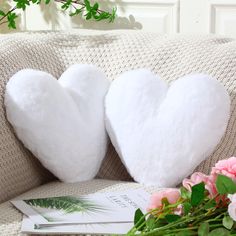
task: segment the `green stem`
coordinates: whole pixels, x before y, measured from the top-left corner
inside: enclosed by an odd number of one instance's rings
[[[0,22],[4,20],[9,14],[16,10],[16,6],[14,7],[10,10],[3,16],[0,18]],[[6,23],[9,21],[5,21],[0,24]]]
[[[2,25],[8,23],[8,21],[4,21],[0,23],[0,25]]]
[[[153,233],[156,235],[160,233],[158,232],[165,232],[169,230],[175,230],[172,228],[180,226],[181,225],[190,224],[194,226],[195,227],[199,227],[196,225],[202,222],[214,222],[216,223],[222,220],[220,217],[225,214],[226,209],[225,208],[217,209],[212,210],[212,209],[208,210],[202,214],[200,212],[204,210],[200,205],[197,209],[194,209],[194,214],[192,217],[188,215],[184,216],[179,220],[172,223],[170,223],[155,229],[149,232],[145,233],[145,235],[152,235]],[[141,232],[141,230],[145,225],[146,224],[145,220],[148,214],[154,214],[158,215],[158,213],[161,214],[157,217],[157,221],[158,221],[160,216],[166,215],[169,211],[175,209],[175,208],[186,200],[182,199],[182,200],[177,202],[177,203],[170,205],[167,206],[159,210],[155,209],[143,216],[138,222],[128,233],[128,235],[133,235],[137,233],[137,232]],[[205,202],[205,204],[210,203],[210,202],[215,200],[219,195],[218,193],[217,195]],[[186,230],[186,227],[181,229]],[[196,214],[200,213],[200,215]],[[211,218],[214,217],[214,219]],[[211,219],[208,218],[210,217]],[[215,224],[214,227],[216,226]]]
[[[209,211],[213,214],[209,214],[209,215],[205,213],[201,214],[200,215],[191,217],[187,216],[182,217],[181,219],[177,221],[158,228],[151,231],[145,234],[145,235],[149,235],[150,232],[150,236],[154,233],[158,234],[161,232],[165,232],[169,230],[174,230],[173,227],[176,227],[180,225],[185,224],[192,223],[190,224],[197,225],[195,224],[205,221],[209,221],[207,220],[208,219],[204,220],[205,217],[211,217],[217,214],[221,213],[222,214],[215,216],[217,217],[216,221],[215,219],[210,219],[209,222],[216,222],[223,219],[219,219],[224,213],[225,215],[225,209],[223,208],[224,209],[220,209],[213,212]],[[145,225],[145,220],[142,224],[139,223],[136,225],[141,224],[137,227],[134,227],[132,231],[129,232],[128,235],[133,235],[138,231]],[[211,227],[214,226],[222,226],[222,224],[217,224],[219,225],[213,224],[215,225],[211,225]],[[202,210],[203,209],[199,209],[195,212],[198,212]],[[145,215],[142,219],[142,221],[143,221],[146,216]],[[186,230],[188,228],[182,228],[184,231],[184,229]],[[197,227],[198,229],[198,226],[194,226]],[[221,211],[223,210],[224,212]],[[174,205],[176,205],[175,203]],[[165,233],[164,235],[166,235]]]
[[[148,215],[152,215],[153,214],[158,215],[158,214],[163,212],[163,209],[157,210],[159,209],[152,209],[154,210],[150,211],[147,213],[142,217],[140,219],[135,225],[128,233],[128,235],[131,233],[135,233],[135,232],[140,230],[145,224],[145,220]],[[176,204],[171,204],[165,207],[165,210],[168,210],[173,208],[174,209],[184,202],[184,200],[182,200],[175,203]],[[138,226],[138,227],[135,226],[139,225]]]
[[[157,231],[155,230],[148,232],[140,234],[143,236],[160,236],[158,235],[164,236],[162,235],[169,236],[176,235],[176,233],[178,233],[182,231],[191,230],[196,230],[193,233],[193,235],[196,235],[196,231],[198,228],[198,226],[194,226],[196,227],[188,227],[177,229],[161,230]],[[218,224],[220,223],[216,224],[209,225],[210,229],[214,229],[218,227],[222,227],[222,224]]]

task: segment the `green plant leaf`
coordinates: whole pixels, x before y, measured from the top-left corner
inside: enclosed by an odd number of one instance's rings
[[[110,24],[112,21],[113,23],[115,19],[117,14],[117,8],[116,7],[112,9],[112,12],[110,16],[109,20]]]
[[[202,182],[198,184],[193,186],[192,188],[191,199],[191,205],[195,207],[196,206],[197,206],[204,200],[205,194],[205,184]]]
[[[178,236],[189,236],[193,235],[193,232],[190,230],[186,229],[186,230],[178,232],[178,233],[174,235]]]
[[[14,0],[15,3],[16,1],[16,8],[24,10],[26,9],[26,7],[30,5],[30,1],[28,0]]]
[[[208,234],[208,236],[229,236],[230,234],[230,232],[224,228],[219,228],[215,229]]]
[[[198,229],[198,236],[207,236],[209,233],[209,223],[207,222],[205,222],[201,224],[200,225]]]
[[[149,230],[152,230],[156,228],[157,227],[156,220],[155,218],[150,216],[146,221],[146,225]]]
[[[5,16],[5,15],[4,11],[0,10],[0,16]]]
[[[142,223],[143,225],[140,229],[141,231],[145,226],[145,224],[143,224],[146,220],[145,219],[143,212],[139,209],[138,208],[135,212],[134,221],[134,223],[137,229]]]
[[[70,6],[72,2],[72,0],[68,0],[60,7],[64,10],[67,10]]]
[[[208,209],[216,207],[216,201],[213,199],[211,199],[211,200],[207,202],[204,206],[204,209]]]
[[[14,13],[9,13],[7,17],[8,23],[8,27],[14,29],[16,29],[16,22],[15,22],[17,17],[19,17]]]
[[[166,206],[170,205],[170,204],[167,198],[166,197],[161,200],[162,204],[162,205]]]
[[[186,202],[181,205],[183,205],[184,215],[188,215],[192,207],[192,205],[188,202]]]
[[[92,13],[90,12],[85,15],[86,16],[86,20],[88,20],[92,18]]]
[[[99,15],[97,15],[93,17],[97,20],[95,21],[100,21],[105,19],[109,19],[110,15],[110,14],[106,12],[104,12],[100,13]]]
[[[184,199],[190,199],[191,197],[191,192],[186,189],[187,188],[181,187],[180,189],[181,197]]]
[[[232,229],[233,225],[234,225],[234,223],[233,219],[229,216],[226,216],[224,217],[222,222],[224,227],[228,229]]]
[[[92,7],[91,8],[90,1],[88,0],[84,0],[84,3],[86,7],[87,11],[90,11]]]
[[[176,221],[180,219],[181,217],[178,215],[173,214],[169,214],[165,216],[165,220],[166,219],[168,223],[171,223]]]
[[[234,181],[230,178],[226,176],[222,175],[218,175],[217,178],[216,182],[216,186],[218,193],[223,194],[221,195],[228,194],[232,194],[236,193],[236,183],[234,183]]]
[[[93,11],[94,9],[95,13],[98,9],[99,7],[99,4],[96,2],[92,8]]]

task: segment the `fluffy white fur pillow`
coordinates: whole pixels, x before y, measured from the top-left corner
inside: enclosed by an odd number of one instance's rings
[[[97,68],[91,65],[74,65],[64,72],[58,81],[51,75],[45,72],[28,69],[22,70],[15,74],[9,81],[6,88],[5,99],[6,110],[8,119],[14,128],[18,137],[24,144],[41,162],[48,169],[61,180],[67,182],[74,182],[87,180],[93,178],[97,173],[106,152],[107,140],[104,121],[104,98],[109,86],[109,82],[103,73]]]
[[[126,72],[113,82],[106,97],[106,124],[107,130],[112,142],[132,177],[140,183],[162,187],[172,187],[179,183],[182,179],[190,174],[200,162],[207,158],[212,153],[216,146],[220,141],[226,129],[229,117],[230,107],[230,98],[224,87],[217,80],[205,75],[191,75],[181,78],[173,83],[169,89],[167,84],[149,71],[141,69],[136,71]]]

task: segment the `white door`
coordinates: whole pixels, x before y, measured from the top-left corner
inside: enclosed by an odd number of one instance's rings
[[[118,8],[118,16],[115,23],[111,24],[104,22],[95,23],[82,20],[78,17],[71,18],[67,14],[63,14],[60,9],[60,4],[56,4],[52,1],[50,8],[46,8],[45,6],[31,6],[26,12],[22,14],[18,23],[18,27],[22,30],[56,30],[61,29],[68,30],[76,28],[80,28],[101,29],[105,30],[110,29],[131,29],[151,31],[159,33],[215,33],[232,37],[236,37],[236,0],[120,0],[118,1],[112,0],[101,6],[106,9],[111,9],[115,4]]]

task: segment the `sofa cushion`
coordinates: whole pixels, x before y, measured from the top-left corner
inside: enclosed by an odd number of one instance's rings
[[[95,179],[95,180],[84,182],[72,184],[67,184],[59,182],[53,182],[44,185],[28,192],[16,198],[17,199],[24,199],[36,197],[38,198],[41,197],[60,196],[67,195],[74,195],[87,194],[97,192],[119,191],[137,188],[141,186],[135,183],[129,182],[114,181],[108,180],[103,180]],[[21,223],[23,215],[11,205],[10,201],[0,204],[0,235],[15,236],[20,234]],[[152,192],[157,189],[153,187],[148,187],[146,191]]]
[[[120,73],[131,69],[148,68],[157,73],[164,79],[169,82],[190,73],[208,73],[224,84],[231,96],[232,102],[231,116],[226,134],[212,155],[197,168],[198,171],[208,172],[211,166],[220,159],[236,155],[236,147],[235,143],[236,129],[236,40],[211,35],[205,36],[189,36],[179,35],[169,36],[139,31],[130,31],[96,32],[92,35],[86,31],[79,31],[69,32],[53,32],[19,33],[0,36],[0,151],[0,203],[51,179],[48,174],[14,136],[12,129],[6,120],[3,103],[3,96],[7,80],[20,69],[27,68],[37,69],[46,71],[57,77],[70,65],[76,63],[91,63],[101,67],[111,80],[116,78]],[[106,156],[99,174],[99,178],[124,179],[130,178],[114,150],[109,149],[110,153]]]

